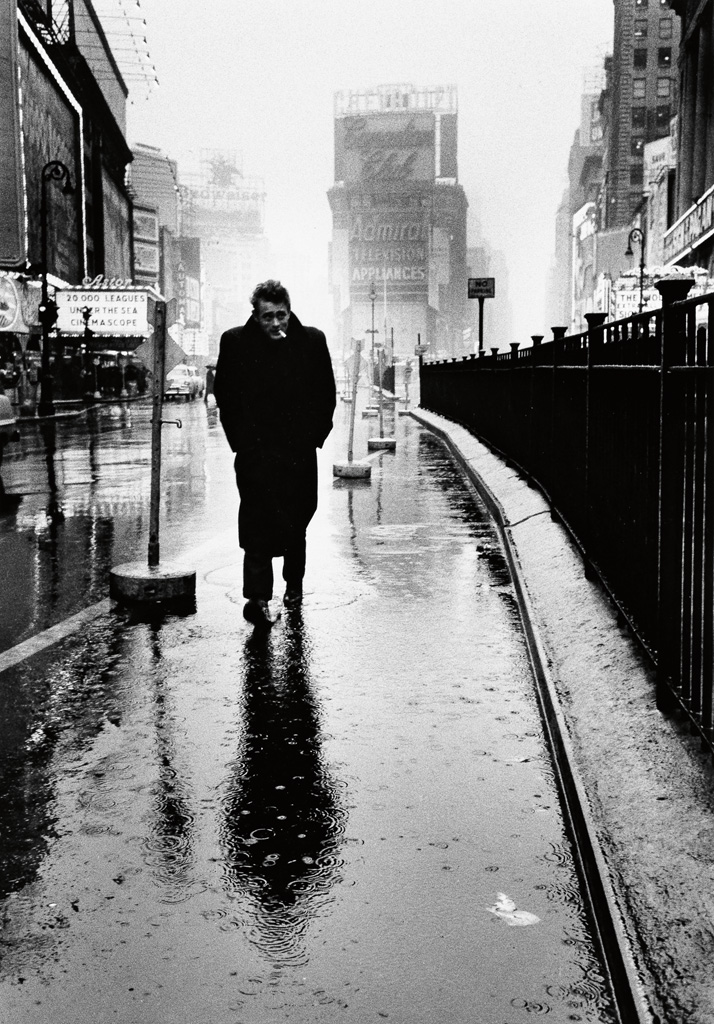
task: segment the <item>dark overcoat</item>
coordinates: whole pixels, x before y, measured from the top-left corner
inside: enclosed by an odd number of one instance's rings
[[[243,327],[228,330],[222,335],[214,382],[214,394],[227,440],[235,454],[235,471],[240,496],[239,519],[239,544],[243,549],[277,556],[302,537],[317,507],[317,471],[316,448],[322,446],[331,429],[336,400],[335,383],[331,361],[324,334],[315,328],[303,326],[295,315],[291,313],[286,338],[275,342],[264,334],[252,316]]]

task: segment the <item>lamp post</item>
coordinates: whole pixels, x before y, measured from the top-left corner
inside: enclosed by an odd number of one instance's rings
[[[42,329],[41,380],[41,400],[38,405],[38,415],[43,416],[51,416],[54,412],[53,378],[50,369],[50,344],[49,333],[56,322],[58,313],[56,302],[49,300],[48,290],[47,185],[51,180],[62,184],[62,190],[65,195],[72,195],[74,191],[69,170],[63,162],[54,159],[43,166],[41,174],[41,204],[40,208],[41,230],[41,248],[42,286],[41,301],[38,313]]]
[[[644,233],[640,228],[636,227],[629,232],[627,248],[625,252],[626,257],[634,255],[632,247],[632,242],[639,242],[640,246],[639,281],[639,312],[642,312],[644,303],[643,296],[644,279],[645,257],[645,238]]]
[[[371,303],[371,329],[366,333],[370,333],[371,337],[371,385],[374,384],[375,350],[375,335],[379,332],[375,328],[375,303],[377,296],[376,289],[372,281],[369,296]]]

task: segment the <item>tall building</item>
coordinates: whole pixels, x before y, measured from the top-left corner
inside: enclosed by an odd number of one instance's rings
[[[269,243],[264,231],[266,193],[262,179],[244,176],[238,154],[229,151],[205,150],[201,152],[199,168],[189,173],[180,172],[181,216],[180,235],[200,240],[203,281],[203,326],[207,336],[207,356],[216,357],[221,333],[228,328],[246,321],[251,313],[250,296],[256,283],[269,275]]]
[[[336,93],[334,114],[335,182],[328,194],[334,222],[330,252],[330,279],[341,354],[349,356],[352,338],[369,339],[373,314],[377,340],[384,340],[387,356],[411,356],[418,341],[434,354],[455,355],[463,353],[463,331],[467,323],[466,219],[468,203],[457,176],[457,94],[453,86],[419,90],[408,84]]]
[[[641,205],[644,187],[644,144],[669,134],[671,118],[676,111],[677,95],[677,59],[680,35],[680,27],[669,0],[614,0],[615,9],[613,54],[609,69],[608,82],[603,98],[605,121],[604,179],[599,212],[599,224],[602,229],[616,228],[630,223]]]
[[[55,160],[66,166],[73,192],[65,185],[64,200],[53,182],[45,184],[48,272],[62,281],[76,285],[87,274],[131,278],[130,200],[125,187],[125,170],[132,157],[124,137],[128,91],[91,0],[52,3],[47,0],[0,0],[0,196],[0,268],[19,270],[41,263],[43,168]]]
[[[167,301],[177,300],[172,308],[175,319],[169,326],[171,334],[192,362],[199,363],[210,353],[203,321],[201,243],[199,238],[181,235],[181,205],[177,163],[156,147],[141,144],[134,147],[130,178],[130,187],[134,198],[133,223],[134,233],[135,279],[137,284],[154,285]]]
[[[664,257],[668,264],[697,265],[708,268],[709,278],[714,276],[714,0],[671,0],[671,7],[681,19],[680,84],[680,102],[678,119],[676,189],[676,220],[664,238]]]
[[[546,309],[548,326],[574,326],[574,305],[580,303],[580,297],[588,289],[584,279],[592,277],[592,269],[587,273],[588,264],[583,262],[580,242],[585,239],[591,226],[602,181],[603,141],[603,128],[601,100],[610,58],[606,58],[605,68],[589,69],[584,76],[580,123],[574,135],[568,162],[568,183],[556,215],[554,256],[550,272]]]
[[[179,213],[179,193],[176,162],[170,159],[157,147],[139,143],[133,150],[133,160],[129,170],[129,186],[133,200],[134,278],[137,284],[154,286],[167,299],[174,297],[170,287],[171,253],[171,240],[178,235]]]
[[[132,158],[125,136],[128,87],[116,61],[112,45],[91,0],[0,0],[0,362],[27,368],[27,353],[39,350],[41,330],[38,315],[42,279],[46,276],[50,300],[56,288],[80,285],[85,277],[130,281],[133,273],[131,198],[125,185],[126,169]],[[53,345],[57,350],[56,395],[72,397],[79,382],[63,374],[73,358],[72,345],[62,346],[59,339]],[[50,361],[56,355],[48,350],[45,354]]]

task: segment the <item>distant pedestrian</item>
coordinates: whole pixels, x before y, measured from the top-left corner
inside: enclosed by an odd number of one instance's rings
[[[240,499],[238,522],[240,546],[244,549],[243,587],[245,619],[258,626],[271,626],[274,620],[268,607],[273,591],[272,557],[283,557],[284,603],[293,607],[302,601],[306,554],[305,531],[317,507],[317,448],[322,446],[331,429],[336,399],[334,375],[324,333],[313,327],[304,327],[291,310],[289,294],[279,281],[269,280],[257,286],[251,297],[253,313],[244,326],[227,330],[222,336],[214,383],[214,394],[226,436],[235,456],[235,470]]]
[[[204,396],[204,403],[208,404],[209,396],[214,396],[215,366],[209,364],[206,368],[206,372]]]

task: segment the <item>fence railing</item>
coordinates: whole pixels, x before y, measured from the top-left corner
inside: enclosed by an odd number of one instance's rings
[[[657,704],[663,711],[681,707],[709,746],[714,749],[714,294],[687,300],[692,281],[677,279],[658,282],[664,306],[620,321],[604,323],[605,314],[587,314],[588,331],[570,336],[557,327],[550,342],[534,336],[532,346],[475,357],[423,363],[420,368],[421,405],[466,427],[511,462],[540,487],[577,542],[589,569],[597,574],[656,666]]]

